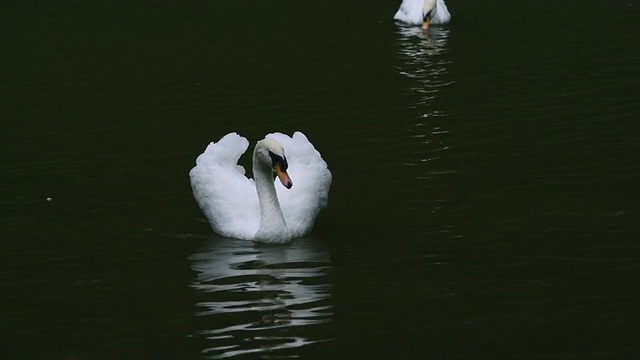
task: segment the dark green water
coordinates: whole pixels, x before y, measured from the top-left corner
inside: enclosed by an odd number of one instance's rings
[[[123,1],[30,2],[3,6],[0,60],[0,140],[2,147],[0,207],[0,358],[9,359],[220,358],[412,358],[631,359],[640,354],[636,331],[640,323],[639,136],[640,4],[637,0],[585,1],[572,0],[543,4],[509,1],[447,1],[454,21],[427,34],[397,27],[391,19],[400,1],[329,1],[224,1],[162,2],[153,6]],[[271,131],[304,131],[330,165],[334,178],[329,204],[310,236],[283,247],[263,247],[214,235],[191,195],[188,172],[207,143],[233,130],[255,141]]]

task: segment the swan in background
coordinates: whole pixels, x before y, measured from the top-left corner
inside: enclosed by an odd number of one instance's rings
[[[191,185],[195,199],[216,233],[223,236],[269,243],[286,243],[292,239],[306,235],[311,231],[318,213],[327,205],[332,176],[325,161],[303,133],[295,132],[292,137],[279,133],[270,134],[256,144],[253,154],[253,179],[246,178],[244,167],[237,164],[238,159],[248,149],[249,141],[235,133],[230,133],[221,138],[217,143],[212,142],[196,160],[196,165],[190,172]],[[273,173],[279,178],[279,184],[274,183]]]
[[[409,25],[422,25],[423,29],[427,30],[430,24],[445,24],[450,21],[451,17],[444,0],[403,0],[398,10],[394,16],[394,19],[405,23]]]

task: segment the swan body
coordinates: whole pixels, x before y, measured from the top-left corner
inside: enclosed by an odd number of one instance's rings
[[[235,133],[229,133],[216,142],[210,143],[206,149],[196,160],[196,166],[189,172],[194,197],[215,232],[223,236],[269,243],[286,243],[292,239],[306,235],[311,231],[318,213],[327,205],[332,176],[325,161],[303,133],[295,132],[292,137],[279,133],[272,133],[256,143],[253,153],[253,179],[247,178],[243,167],[237,164],[240,157],[247,149],[249,145],[247,139]],[[273,172],[277,174],[278,180],[274,182]]]
[[[450,21],[451,17],[444,0],[403,0],[398,10],[394,16],[394,19],[410,25],[422,25],[424,29],[428,29],[429,24],[445,24]]]

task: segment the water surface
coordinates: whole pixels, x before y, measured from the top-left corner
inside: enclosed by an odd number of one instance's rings
[[[3,145],[0,233],[0,329],[3,358],[339,358],[596,358],[633,358],[640,353],[633,330],[638,327],[639,265],[637,185],[640,181],[637,89],[639,64],[637,28],[638,1],[564,1],[543,12],[511,1],[469,2],[449,0],[453,22],[427,32],[397,26],[391,19],[399,2],[244,2],[203,1],[190,4],[164,2],[153,6],[116,1],[10,4],[3,15],[0,63],[0,140]],[[264,247],[214,235],[192,197],[187,173],[208,143],[233,130],[255,141],[271,131],[304,131],[328,163],[334,178],[328,208],[321,214],[311,235],[284,247]]]

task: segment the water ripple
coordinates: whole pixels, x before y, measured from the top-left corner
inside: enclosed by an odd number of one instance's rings
[[[199,300],[196,304],[196,316],[204,319],[202,329],[195,335],[205,339],[206,346],[202,351],[205,356],[213,358],[225,358],[262,352],[265,357],[281,350],[298,348],[310,344],[329,340],[321,324],[329,323],[334,315],[331,297],[332,286],[327,278],[331,267],[329,253],[310,240],[301,240],[285,247],[270,247],[256,246],[251,242],[226,239],[210,243],[203,249],[190,257],[192,269],[198,273],[191,286],[199,291]]]

